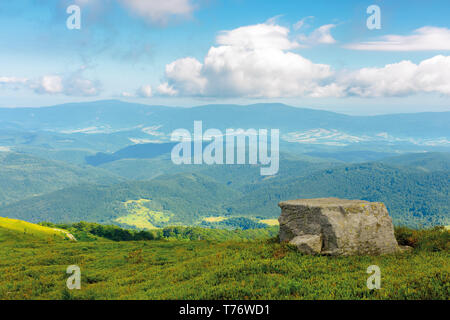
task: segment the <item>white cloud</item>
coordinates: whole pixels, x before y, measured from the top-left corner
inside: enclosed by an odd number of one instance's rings
[[[82,71],[79,71],[63,79],[63,88],[64,86],[63,92],[65,95],[72,96],[95,96],[99,94],[100,90],[100,84],[98,81],[94,81],[87,79],[82,76]]]
[[[153,93],[152,91],[152,87],[149,85],[142,85],[137,91],[137,95],[141,96],[139,97],[147,98],[152,97]]]
[[[174,84],[175,89],[181,89],[184,94],[193,95],[203,94],[207,82],[206,78],[201,75],[203,66],[199,61],[190,57],[177,60],[167,65],[165,73],[166,77]]]
[[[314,30],[311,34],[307,36],[305,35],[301,35],[299,36],[299,40],[303,43],[310,45],[323,44],[332,44],[336,43],[336,41],[331,34],[331,29],[335,28],[337,26],[333,24],[328,24],[320,27]]]
[[[300,45],[289,38],[289,29],[273,24],[265,24],[243,27],[220,33],[216,40],[219,45],[211,47],[202,62],[190,57],[179,59],[166,66],[165,81],[158,88],[159,93],[169,95],[217,97],[278,98],[291,97],[343,97],[347,96],[376,97],[403,96],[424,93],[433,93],[450,95],[450,56],[439,55],[416,64],[406,60],[376,68],[362,68],[358,70],[333,70],[330,65],[315,63],[292,51]],[[330,30],[336,26],[329,23],[315,30],[305,39],[311,43],[335,43],[334,39],[330,34]]]
[[[288,50],[300,47],[298,43],[289,39],[289,29],[278,25],[265,23],[267,24],[261,24],[241,27],[233,30],[220,32],[216,39],[217,44],[224,46],[229,46],[245,48],[250,50],[255,49],[271,49]]]
[[[278,97],[293,96],[306,96],[311,95],[324,96],[330,93],[337,94],[337,86],[331,87],[321,83],[333,75],[331,67],[323,64],[316,64],[298,54],[287,51],[299,47],[298,43],[289,39],[289,29],[274,24],[258,24],[258,25],[243,27],[220,33],[215,41],[220,45],[211,48],[204,59],[203,63],[193,58],[185,58],[177,60],[167,65],[165,76],[168,82],[163,84],[166,91],[170,88],[170,94],[214,96]]]
[[[63,90],[62,77],[55,75],[45,75],[40,79],[36,89],[36,92],[41,93],[47,93],[51,94],[62,93]]]
[[[98,81],[94,81],[87,79],[82,75],[84,68],[81,69],[71,74],[60,76],[62,75],[45,75],[35,80],[28,81],[25,85],[27,87],[34,90],[37,94],[61,94],[69,96],[97,96],[100,92],[100,84]]]
[[[194,9],[194,6],[191,0],[119,0],[119,2],[132,12],[148,20],[149,22],[161,24],[166,24],[172,16],[185,17],[189,17],[192,13]]]
[[[159,93],[162,95],[174,96],[178,94],[178,92],[171,86],[166,82],[165,82],[161,84],[157,87],[158,94]]]
[[[25,84],[28,80],[27,78],[9,77],[4,76],[0,77],[0,84],[20,84]]]
[[[414,30],[412,35],[405,36],[397,35],[387,35],[382,37],[377,41],[373,41],[351,44],[344,47],[356,50],[385,51],[413,51],[450,50],[450,29],[427,26]]]
[[[439,55],[416,64],[409,61],[403,61],[380,68],[364,68],[352,73],[343,76],[340,81],[346,88],[347,94],[368,97],[402,96],[419,93],[436,93],[450,95],[450,56]]]
[[[294,24],[293,27],[294,30],[299,30],[304,27],[307,26],[306,23],[306,21],[314,18],[314,16],[310,16],[303,18]]]
[[[121,96],[126,98],[133,97],[134,97],[134,94],[131,93],[126,91],[123,91],[121,94]]]

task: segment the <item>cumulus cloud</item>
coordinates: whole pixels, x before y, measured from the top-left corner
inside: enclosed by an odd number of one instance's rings
[[[178,89],[182,90],[184,94],[193,95],[203,94],[204,93],[207,80],[202,74],[203,65],[197,60],[194,58],[189,57],[177,60],[171,63],[166,66],[165,75]]]
[[[158,94],[159,92],[161,95],[174,96],[178,94],[178,93],[173,87],[168,84],[168,82],[165,82],[161,84],[157,87]]]
[[[61,76],[53,75],[46,75],[42,77],[41,77],[37,84],[36,85],[35,91],[39,93],[44,93],[53,94],[62,93],[64,88],[62,84],[63,80]]]
[[[299,43],[289,37],[289,29],[273,24],[266,23],[236,29],[220,33],[216,40],[218,45],[210,48],[202,62],[192,57],[181,58],[166,66],[164,82],[156,89],[160,94],[172,96],[176,95],[187,96],[267,98],[296,97],[313,97],[317,98],[354,96],[367,97],[402,96],[420,93],[434,93],[450,95],[450,56],[439,55],[416,64],[406,60],[376,68],[364,68],[357,70],[348,70],[334,71],[330,65],[317,63],[305,58],[293,50],[299,47]],[[307,38],[316,43],[335,43],[329,32],[335,25],[326,25],[317,29]]]
[[[82,69],[68,76],[62,78],[62,93],[69,96],[97,96],[100,92],[100,81],[93,81],[85,78],[82,73]]]
[[[351,45],[344,46],[349,49],[375,51],[413,51],[450,50],[450,29],[427,26],[414,30],[412,35],[405,36],[397,35],[387,35],[382,37],[378,40],[374,41],[350,44]]]
[[[364,68],[346,75],[339,81],[347,88],[346,90],[349,95],[355,95],[365,97],[402,96],[418,93],[437,93],[450,95],[450,56],[439,55],[416,64],[409,61],[403,61],[380,68]]]
[[[194,6],[191,0],[163,0],[165,1],[157,0],[118,0],[121,4],[132,12],[148,20],[149,22],[161,24],[166,24],[170,18],[174,16],[183,17],[189,17],[192,13],[194,9]]]
[[[167,82],[163,84],[164,90],[157,90],[161,93],[167,92],[171,95],[178,94],[186,95],[219,96],[276,97],[314,95],[325,95],[331,91],[337,91],[336,87],[332,89],[322,82],[331,77],[333,73],[330,66],[322,64],[316,64],[298,54],[288,51],[299,47],[298,43],[289,39],[289,28],[267,23],[233,29],[235,30],[221,32],[217,37],[216,41],[218,45],[210,48],[203,62],[191,57],[179,59],[167,65],[165,75]]]
[[[100,83],[97,81],[93,81],[85,78],[82,74],[84,69],[83,68],[69,75],[45,75],[35,79],[0,76],[0,86],[8,86],[17,89],[31,89],[40,94],[61,94],[69,96],[95,96],[99,94],[100,90]]]
[[[149,85],[142,85],[137,91],[137,95],[141,97],[146,98],[152,97],[152,87]]]
[[[217,44],[225,46],[229,46],[240,47],[248,49],[271,49],[288,50],[300,47],[297,42],[289,40],[288,36],[290,31],[289,29],[281,26],[269,23],[261,24],[242,27],[233,30],[220,32],[216,39]]]

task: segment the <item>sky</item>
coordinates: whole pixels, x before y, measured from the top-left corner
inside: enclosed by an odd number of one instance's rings
[[[38,107],[70,102],[116,99],[153,105],[190,106],[219,103],[242,104],[281,102],[294,106],[321,109],[350,114],[364,115],[413,112],[450,111],[450,3],[446,0],[394,0],[291,1],[247,0],[27,0],[8,1],[0,0],[0,107]]]

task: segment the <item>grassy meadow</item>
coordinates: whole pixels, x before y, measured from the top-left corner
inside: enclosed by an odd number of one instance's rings
[[[401,244],[408,244],[415,247],[412,252],[397,255],[341,257],[313,256],[302,255],[288,245],[279,243],[275,238],[248,240],[195,240],[170,238],[144,241],[116,241],[95,237],[89,241],[76,242],[49,237],[45,239],[0,227],[0,299],[437,299],[448,300],[450,296],[450,257],[449,253],[450,233],[442,228],[426,231],[417,231],[405,228],[397,228],[396,235]],[[70,291],[66,288],[66,267],[75,264],[81,268],[82,278],[82,289]],[[378,265],[381,270],[381,290],[369,290],[365,284],[369,275],[365,272],[370,265]]]
[[[20,220],[7,218],[8,217],[0,217],[0,228],[17,232],[22,233],[26,235],[30,235],[33,240],[33,238],[42,239],[54,238],[57,239],[66,239],[68,232],[64,230],[57,228],[53,228],[39,225]],[[1,237],[0,241],[2,241]]]

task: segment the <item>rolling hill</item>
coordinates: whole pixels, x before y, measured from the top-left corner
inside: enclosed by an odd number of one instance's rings
[[[278,212],[277,203],[282,200],[305,198],[334,197],[384,202],[393,218],[395,224],[413,226],[444,225],[448,224],[450,217],[449,190],[450,172],[434,172],[428,173],[418,170],[393,167],[378,163],[364,163],[360,164],[345,165],[324,170],[300,177],[274,179],[249,187],[244,198],[232,204],[227,210],[232,213],[255,214],[267,217],[272,217],[274,212]]]
[[[68,231],[58,228],[52,228],[35,224],[20,220],[0,217],[0,242],[10,240],[21,240],[30,239],[34,240],[45,239],[57,239],[61,240],[63,239],[67,239],[76,240]]]
[[[450,171],[450,153],[436,152],[424,152],[422,153],[410,153],[394,157],[390,157],[380,160],[380,162],[392,165],[401,166],[406,166],[415,168],[426,172],[437,171]]]
[[[291,143],[334,145],[352,145],[356,143],[408,145],[412,147],[419,145],[423,148],[436,146],[448,148],[450,112],[432,113],[396,114],[377,116],[352,116],[326,111],[293,107],[277,103],[246,105],[207,105],[189,108],[154,106],[122,102],[115,100],[82,102],[39,108],[24,108],[0,109],[0,128],[5,131],[0,137],[0,146],[25,145],[44,145],[49,142],[51,147],[87,148],[92,150],[113,152],[136,142],[168,142],[170,133],[175,129],[184,128],[192,131],[194,121],[201,120],[205,129],[216,128],[223,131],[227,128],[275,128],[280,130],[282,139]]]
[[[40,195],[70,186],[85,183],[90,183],[107,184],[116,183],[125,179],[105,170],[86,166],[82,167],[58,161],[47,160],[28,155],[9,152],[0,152],[0,205],[3,205],[27,198]]]
[[[129,227],[148,222],[157,227],[172,225],[195,225],[201,223],[203,218],[213,216],[263,218],[278,218],[280,210],[277,206],[279,201],[298,198],[335,197],[385,202],[396,225],[422,226],[449,225],[449,190],[450,172],[425,172],[415,169],[404,169],[377,163],[342,165],[325,169],[321,168],[306,167],[304,171],[298,170],[304,164],[300,162],[282,175],[264,180],[244,170],[248,175],[240,174],[239,167],[227,177],[230,172],[212,168],[205,169],[204,173],[182,173],[171,175],[162,175],[150,181],[127,182],[109,186],[101,186],[89,184],[67,188],[44,195],[20,201],[0,208],[0,215],[22,219],[33,222],[45,221],[58,222],[74,222],[82,220],[104,223],[113,223]]]
[[[208,105],[190,108],[183,108],[156,106],[122,102],[117,100],[106,100],[90,102],[65,104],[51,107],[0,109],[0,125],[4,128],[21,128],[27,130],[49,130],[69,132],[84,132],[93,133],[100,132],[109,133],[133,129],[139,127],[160,126],[164,133],[170,132],[178,128],[190,128],[195,120],[202,120],[207,126],[220,129],[237,127],[250,128],[278,128],[284,131],[321,128],[342,130],[354,133],[362,133],[369,134],[383,132],[402,136],[439,137],[448,136],[450,117],[450,112],[433,113],[399,114],[376,116],[350,116],[327,111],[291,107],[280,103],[256,104],[244,106],[236,105]]]
[[[110,186],[103,186],[88,184],[71,187],[36,197],[23,200],[0,208],[0,216],[8,216],[32,222],[48,221],[53,222],[73,222],[82,221],[120,224],[115,220],[120,217],[126,217],[136,212],[127,210],[126,201],[148,200],[149,204],[146,208],[157,216],[169,218],[163,225],[191,225],[200,220],[200,217],[223,214],[222,203],[241,197],[240,192],[216,182],[210,178],[196,174],[183,173],[178,175],[166,176],[161,176],[156,179],[149,181],[126,182]]]

